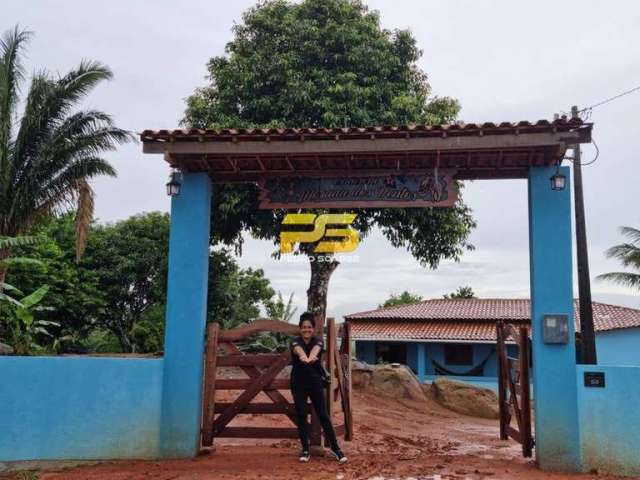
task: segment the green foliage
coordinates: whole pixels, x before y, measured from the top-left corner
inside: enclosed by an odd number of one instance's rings
[[[188,97],[184,125],[200,127],[321,127],[364,126],[374,124],[445,123],[455,120],[460,107],[456,100],[446,97],[433,97],[426,75],[416,66],[421,54],[411,33],[405,30],[390,31],[381,28],[378,13],[369,11],[363,3],[355,0],[304,0],[298,3],[274,0],[261,3],[245,12],[241,23],[235,26],[233,39],[226,45],[226,55],[212,58],[208,63],[209,84]],[[472,248],[467,239],[475,224],[469,208],[461,201],[450,208],[360,209],[354,226],[363,238],[374,228],[379,228],[394,247],[407,249],[423,266],[436,268],[442,258],[458,259],[466,249]],[[243,232],[277,243],[284,211],[258,210],[257,190],[254,184],[232,185],[216,184],[213,191],[212,214],[212,243],[221,242],[242,251]],[[316,299],[326,302],[326,291],[319,292],[309,288],[309,304],[315,309]],[[312,270],[312,275],[330,276],[335,264],[326,271]],[[323,285],[327,282],[312,280],[311,285]]]
[[[599,275],[596,279],[608,281],[640,291],[640,230],[627,226],[620,229],[621,234],[629,239],[629,242],[622,243],[609,248],[606,252],[607,257],[619,260],[623,267],[628,268],[632,268],[636,272],[612,272]]]
[[[39,337],[52,337],[49,328],[60,326],[54,322],[36,318],[38,312],[49,310],[49,308],[40,305],[49,290],[48,286],[44,285],[30,294],[18,299],[9,301],[5,298],[0,306],[0,316],[3,320],[2,332],[8,344],[12,346],[17,355],[30,355],[48,351],[41,346],[41,342],[37,342]],[[15,293],[20,293],[17,289],[13,289]]]
[[[298,309],[293,307],[293,302],[294,292],[291,293],[287,302],[285,303],[281,292],[278,292],[276,299],[267,302],[266,307],[267,314],[269,318],[278,320],[290,323],[297,310]]]
[[[260,316],[260,308],[266,306],[275,293],[271,287],[268,279],[264,277],[263,269],[241,269],[236,261],[226,249],[211,251],[210,255],[208,305],[208,321],[214,321],[219,323],[223,329],[230,329],[245,323]]]
[[[70,214],[49,221],[37,229],[38,243],[13,249],[15,253],[36,260],[29,263],[12,264],[7,276],[7,281],[26,291],[32,291],[44,284],[50,285],[46,303],[53,309],[46,314],[47,319],[57,323],[61,326],[55,330],[56,348],[63,351],[84,350],[78,343],[95,327],[96,319],[105,306],[104,295],[98,284],[98,273],[85,263],[76,264],[74,251],[75,233],[74,220]]]
[[[78,105],[98,84],[111,78],[113,74],[107,67],[97,62],[83,60],[77,67],[64,75],[55,77],[44,70],[38,70],[33,76],[25,98],[20,99],[21,84],[25,78],[22,60],[25,46],[31,36],[29,31],[21,31],[16,27],[4,35],[0,43],[0,236],[15,236],[29,231],[53,213],[71,208],[77,202],[80,208],[76,226],[80,238],[84,240],[93,205],[87,180],[102,175],[115,176],[115,170],[100,155],[131,139],[129,133],[114,126],[112,119],[102,111],[78,109]],[[20,104],[25,105],[21,118],[17,121],[17,109]],[[0,254],[7,254],[6,248]]]
[[[24,291],[32,291],[46,282],[49,286],[46,303],[54,309],[46,313],[46,319],[60,325],[52,330],[54,337],[47,340],[46,347],[65,352],[160,352],[163,348],[168,256],[169,215],[160,213],[146,213],[112,224],[94,226],[83,259],[77,264],[75,260],[74,238],[75,230],[73,219],[69,214],[53,219],[38,229],[38,243],[17,248],[15,252],[38,261],[13,266],[8,275],[9,285],[19,285]],[[210,321],[218,321],[226,328],[232,328],[260,316],[261,309],[271,304],[274,293],[262,270],[241,269],[228,250],[212,250],[210,255],[208,311]]]
[[[449,294],[442,295],[444,299],[469,299],[476,298],[475,293],[472,288],[473,287],[467,286],[460,286],[456,291]]]
[[[378,305],[378,308],[383,308],[396,306],[400,305],[411,304],[417,303],[423,300],[422,296],[408,292],[409,291],[405,291],[400,294],[392,294],[382,305]]]

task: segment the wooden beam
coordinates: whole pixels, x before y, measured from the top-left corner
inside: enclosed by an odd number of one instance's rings
[[[203,154],[240,155],[253,156],[279,154],[299,154],[310,155],[326,153],[339,154],[362,152],[400,152],[429,151],[433,152],[437,150],[450,151],[472,149],[526,148],[556,145],[560,143],[573,144],[589,142],[581,131],[576,130],[555,133],[551,132],[490,135],[477,136],[473,135],[437,137],[384,138],[373,141],[366,139],[352,139],[344,141],[326,140],[317,140],[301,142],[277,141],[266,142],[250,141],[241,141],[237,142],[221,141],[212,142],[184,141],[171,143],[143,142],[143,153],[162,153],[167,152],[179,154]]]
[[[297,428],[275,427],[226,427],[216,436],[222,438],[242,438],[265,439],[279,439],[286,438],[293,439],[298,438],[298,433]]]
[[[213,423],[215,415],[215,397],[217,362],[217,353],[219,326],[216,322],[207,323],[207,331],[205,353],[205,367],[204,372],[205,384],[203,400],[203,417],[202,444],[209,447],[213,442]]]
[[[254,384],[256,379],[252,378],[247,379],[216,379],[215,388],[221,390],[245,390],[249,388]],[[290,380],[287,378],[276,378],[264,386],[264,390],[286,390],[290,388]]]
[[[226,367],[235,366],[247,366],[266,367],[272,364],[278,360],[280,356],[279,354],[231,354],[233,355],[217,356],[217,365]]]
[[[295,415],[295,408],[294,404],[286,402],[288,403],[248,403],[238,414],[284,414]],[[232,402],[218,402],[215,406],[215,413],[223,413],[226,409],[232,405]],[[307,410],[309,414],[311,411],[311,405],[307,403]]]
[[[253,334],[265,331],[274,332],[290,335],[297,335],[300,329],[295,325],[282,321],[270,319],[258,319],[249,324],[229,330],[222,330],[219,335],[220,342],[231,342],[240,340],[252,334]]]

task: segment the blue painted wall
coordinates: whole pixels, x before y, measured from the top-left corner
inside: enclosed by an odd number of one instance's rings
[[[640,366],[640,328],[616,330],[602,332],[598,332],[596,336],[596,343],[598,363],[602,365],[631,366]]]
[[[553,167],[532,167],[529,171],[528,187],[529,199],[529,229],[532,341],[535,419],[536,455],[539,466],[544,469],[575,471],[580,469],[580,460],[575,358],[575,341],[570,341],[566,344],[543,344],[542,326],[543,314],[564,314],[573,320],[571,201],[570,171],[568,167],[560,167],[567,180],[566,189],[557,192],[550,188],[550,178],[557,170]],[[574,339],[574,321],[569,321],[569,339]]]
[[[631,367],[577,365],[577,376],[578,407],[580,423],[580,439],[583,467],[586,472],[596,468],[600,473],[640,476],[640,414],[637,409],[640,404],[640,367]],[[589,388],[584,386],[584,371],[605,372],[605,388]]]
[[[0,357],[0,461],[11,461],[37,459],[89,459],[157,457],[159,453],[161,393],[163,359],[98,358],[94,357]]]
[[[199,452],[202,405],[203,361],[207,300],[209,236],[210,228],[211,188],[210,179],[206,173],[184,174],[180,195],[172,198],[166,321],[165,326],[163,392],[161,426],[161,450],[164,457],[193,457]]]

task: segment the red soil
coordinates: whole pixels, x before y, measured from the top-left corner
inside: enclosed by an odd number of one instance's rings
[[[615,477],[550,473],[539,471],[533,461],[521,458],[519,445],[512,441],[499,441],[497,421],[473,418],[452,413],[429,401],[420,404],[400,399],[375,396],[370,393],[355,392],[355,440],[342,444],[350,462],[340,467],[331,457],[313,457],[309,464],[300,464],[297,460],[298,444],[294,441],[216,440],[216,451],[190,460],[132,461],[116,461],[58,471],[42,472],[39,480],[177,480],[244,479],[248,480],[299,479],[311,480],[386,479],[544,479],[610,479]],[[275,425],[286,425],[290,423],[284,416],[250,416],[243,424],[256,426]]]

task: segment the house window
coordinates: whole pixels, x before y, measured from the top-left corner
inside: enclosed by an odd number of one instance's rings
[[[469,366],[473,365],[473,346],[469,344],[445,344],[444,348],[445,364],[450,365],[454,365]]]
[[[376,363],[399,363],[407,365],[407,357],[406,344],[402,343],[386,343],[376,342]]]

